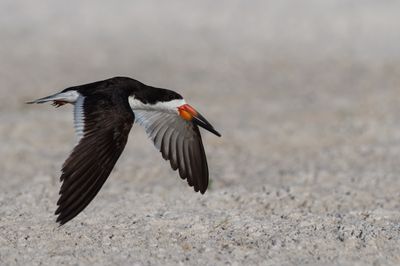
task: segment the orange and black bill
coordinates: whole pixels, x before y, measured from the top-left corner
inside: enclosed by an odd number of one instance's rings
[[[213,128],[213,126],[198,112],[191,106],[188,104],[184,104],[178,108],[181,117],[186,120],[191,121],[195,124],[205,129],[218,136],[219,137],[221,137],[221,134]]]

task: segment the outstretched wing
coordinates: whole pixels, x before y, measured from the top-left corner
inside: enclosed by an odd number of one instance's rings
[[[96,94],[89,97],[80,96],[75,105],[74,120],[79,142],[63,165],[60,179],[63,183],[60,190],[60,197],[57,203],[59,207],[54,214],[58,215],[57,220],[61,224],[66,223],[77,215],[92,201],[103,185],[108,177],[121,154],[126,144],[130,130],[134,121],[134,116],[129,104],[122,99],[113,99],[110,97],[96,97]]]
[[[176,114],[155,111],[139,110],[135,110],[135,122],[143,126],[157,149],[161,152],[164,159],[169,160],[173,170],[179,169],[179,174],[182,179],[186,178],[189,185],[194,187],[195,192],[199,191],[203,194],[206,190],[208,186],[209,175],[206,157],[200,133],[198,126],[189,121],[184,120]]]

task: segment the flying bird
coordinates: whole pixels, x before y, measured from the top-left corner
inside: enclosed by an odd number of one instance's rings
[[[200,133],[199,126],[220,137],[220,133],[197,111],[185,101],[181,95],[171,90],[149,86],[129,77],[115,77],[109,79],[67,88],[56,94],[29,102],[27,104],[52,102],[57,107],[69,103],[74,105],[74,125],[77,137],[77,143],[62,167],[60,180],[62,183],[59,194],[58,207],[55,213],[58,217],[56,221],[62,225],[74,218],[93,200],[107,179],[126,145],[131,127],[135,122],[144,127],[145,131],[165,160],[169,160],[172,170],[178,170],[181,178],[186,179],[189,185],[193,187],[196,192],[204,193],[208,187],[209,175],[207,161]]]

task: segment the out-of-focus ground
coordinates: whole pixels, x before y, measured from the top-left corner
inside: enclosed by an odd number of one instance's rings
[[[202,265],[243,264],[282,265],[400,265],[400,8],[399,1],[346,0],[282,1],[23,1],[2,0],[0,7],[0,265],[7,265],[79,265],[161,265]],[[71,106],[55,109],[49,105],[29,106],[23,102],[56,92],[66,87],[107,78],[117,75],[131,76],[149,84],[176,90],[205,115],[222,134],[221,139],[203,131],[212,184],[205,195],[194,193],[153,147],[141,128],[134,126],[124,153],[102,191],[83,213],[63,227],[58,227],[53,216],[59,188],[59,169],[74,144]]]

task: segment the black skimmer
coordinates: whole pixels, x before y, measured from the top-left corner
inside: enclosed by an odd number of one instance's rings
[[[172,169],[178,169],[180,177],[187,180],[188,184],[203,194],[207,189],[209,177],[207,162],[198,125],[220,137],[221,136],[205,118],[185,101],[182,96],[173,91],[165,89],[152,87],[130,78],[124,77],[115,77],[110,79],[68,88],[56,94],[33,101],[28,104],[51,102],[57,107],[69,103],[74,105],[74,122],[77,138],[77,143],[62,167],[60,197],[57,203],[58,207],[55,213],[60,224],[64,224],[79,214],[93,199],[106,181],[126,144],[130,130],[134,122],[144,127],[155,146],[161,153],[163,158],[170,161]]]

